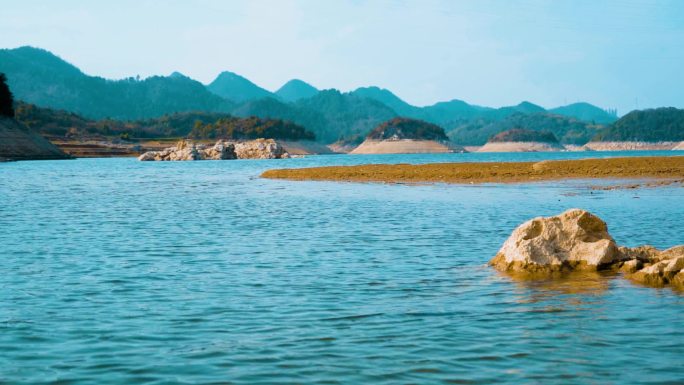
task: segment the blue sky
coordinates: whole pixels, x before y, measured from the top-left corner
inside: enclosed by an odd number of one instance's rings
[[[0,28],[0,47],[9,48],[30,45],[48,49],[92,75],[114,78],[168,74],[176,70],[207,84],[223,69],[235,72],[272,91],[291,78],[300,78],[320,88],[336,88],[346,91],[360,86],[375,85],[390,89],[411,104],[422,105],[457,98],[476,104],[493,106],[510,105],[526,100],[550,107],[583,100],[608,108],[618,108],[621,115],[636,107],[684,106],[684,1],[678,0],[586,0],[360,1],[309,0],[197,1],[61,1],[3,0]]]

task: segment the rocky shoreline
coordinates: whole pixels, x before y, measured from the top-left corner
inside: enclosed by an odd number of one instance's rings
[[[679,289],[684,289],[684,245],[676,246],[663,251],[649,245],[633,247],[618,246],[608,231],[606,223],[595,215],[580,209],[570,209],[556,216],[535,218],[522,224],[515,229],[489,264],[498,270],[518,277],[529,278],[554,278],[566,273],[582,271],[610,271],[621,272],[626,278],[644,285],[658,287],[669,286]]]
[[[432,140],[398,139],[375,140],[371,139],[367,139],[348,154],[401,154],[424,153],[442,153],[467,152],[462,147],[451,144],[451,143]]]
[[[637,151],[660,150],[680,150],[684,149],[681,142],[670,142],[666,141],[658,142],[630,141],[613,141],[611,142],[605,141],[599,142],[589,142],[583,146],[587,149],[595,151]]]
[[[549,152],[566,151],[565,147],[557,143],[545,142],[489,142],[477,150],[480,152]]]
[[[179,161],[212,160],[251,159],[279,159],[290,158],[289,154],[282,145],[272,139],[257,139],[252,141],[240,142],[236,142],[221,140],[218,141],[212,146],[205,145],[183,140],[177,143],[176,146],[167,148],[159,151],[149,151],[139,156],[137,160],[144,161]]]

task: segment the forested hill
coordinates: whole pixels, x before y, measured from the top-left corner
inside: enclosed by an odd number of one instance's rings
[[[42,106],[74,112],[89,118],[137,119],[155,117],[174,112],[189,111],[213,111],[230,112],[234,104],[208,91],[201,83],[184,76],[155,76],[142,80],[135,78],[129,78],[115,81],[84,74],[79,69],[47,51],[30,47],[0,50],[0,71],[7,74],[8,82],[17,99]]]
[[[16,119],[36,132],[53,137],[88,137],[97,136],[118,137],[127,139],[140,138],[180,138],[189,137],[205,139],[223,138],[228,139],[251,139],[260,137],[287,140],[315,140],[315,134],[298,125],[278,119],[263,119],[255,117],[243,118],[234,117],[224,113],[206,112],[187,112],[171,114],[156,118],[132,121],[122,121],[109,119],[91,120],[70,112],[39,107],[19,101],[16,105]]]
[[[500,120],[487,119],[483,118],[469,121],[457,126],[447,133],[454,143],[469,145],[482,145],[491,137],[501,132],[516,128],[535,131],[548,131],[554,134],[562,143],[571,144],[585,144],[604,127],[573,118],[564,116],[545,113],[526,114],[517,113]]]
[[[394,118],[379,125],[375,128],[367,135],[367,139],[378,140],[399,140],[403,139],[424,140],[431,140],[444,141],[449,140],[442,128],[434,124],[415,119],[405,118]]]
[[[661,108],[633,111],[624,116],[616,122],[606,128],[593,137],[592,141],[644,141],[648,142],[669,141],[684,141],[684,109],[680,109],[669,107],[667,108]]]

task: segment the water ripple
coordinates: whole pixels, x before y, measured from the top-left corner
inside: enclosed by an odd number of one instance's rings
[[[590,276],[578,281],[514,281],[484,266],[516,225],[532,216],[553,214],[571,207],[584,207],[606,219],[617,242],[631,246],[646,243],[665,247],[684,242],[684,192],[673,188],[569,194],[582,188],[572,183],[498,186],[351,184],[273,181],[256,178],[266,168],[398,160],[394,157],[341,157],[333,156],[274,161],[200,162],[153,164],[127,159],[97,159],[62,162],[21,162],[0,165],[0,384],[183,384],[361,383],[482,384],[684,383],[684,296],[674,292],[640,287],[611,275]],[[451,154],[409,156],[401,161],[495,160],[504,155]],[[520,160],[576,154],[529,154],[513,156]]]

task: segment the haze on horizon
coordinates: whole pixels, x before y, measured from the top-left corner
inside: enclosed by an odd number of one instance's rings
[[[235,72],[272,91],[294,77],[320,88],[335,88],[345,91],[371,85],[387,88],[408,102],[419,106],[456,98],[475,104],[491,106],[513,105],[525,99],[549,108],[582,100],[606,108],[617,108],[620,116],[632,109],[665,106],[684,107],[684,22],[684,1],[591,0],[367,1],[262,0],[242,1],[197,0],[193,2],[140,0],[111,3],[74,0],[47,2],[29,0],[4,4],[0,35],[1,49],[29,45],[50,50],[89,74],[115,79],[133,76],[167,75],[176,70],[207,84],[224,70]]]

